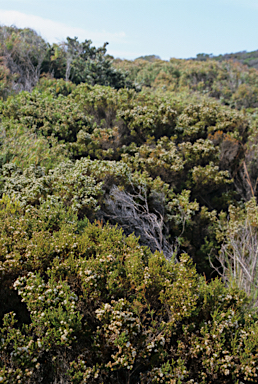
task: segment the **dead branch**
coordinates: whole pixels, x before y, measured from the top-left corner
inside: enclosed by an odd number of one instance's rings
[[[245,291],[252,299],[252,305],[257,308],[258,304],[258,300],[257,296],[258,288],[258,237],[254,230],[247,220],[244,225],[238,229],[238,231],[231,234],[227,237],[227,241],[222,246],[219,255],[217,258],[220,263],[220,268],[217,268],[211,263],[228,287],[229,286],[235,284],[241,289]]]
[[[135,233],[136,236],[140,236],[140,240],[143,245],[147,245],[153,252],[157,250],[164,253],[165,256],[170,259],[171,257],[175,256],[175,247],[168,242],[164,234],[165,228],[164,217],[160,212],[156,210],[155,213],[151,212],[150,213],[146,189],[139,187],[137,192],[135,194],[131,194],[114,186],[113,186],[105,203],[106,207],[106,217],[110,220],[120,225],[124,230],[126,234]]]

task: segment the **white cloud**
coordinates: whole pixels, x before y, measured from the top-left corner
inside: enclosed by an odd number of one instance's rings
[[[87,39],[91,40],[97,45],[101,45],[107,41],[111,43],[123,42],[125,38],[125,33],[123,32],[111,33],[104,30],[99,31],[91,31],[76,27],[72,27],[63,23],[54,21],[50,19],[43,18],[38,16],[26,14],[24,13],[12,10],[8,10],[8,11],[0,9],[0,25],[14,25],[20,28],[24,28],[28,27],[34,29],[38,33],[45,39],[51,43],[63,41],[67,36],[72,37],[78,37],[80,41]]]

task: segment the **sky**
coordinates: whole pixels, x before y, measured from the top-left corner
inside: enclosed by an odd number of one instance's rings
[[[78,37],[80,41],[90,39],[96,47],[102,46],[104,42],[109,42],[108,53],[114,56],[131,60],[144,55],[154,54],[160,56],[164,61],[173,58],[186,58],[195,57],[198,53],[219,54],[243,51],[258,50],[258,0],[43,0],[0,0],[0,25],[15,25],[22,28],[27,27],[34,29],[46,40],[51,43],[64,41],[67,36]]]

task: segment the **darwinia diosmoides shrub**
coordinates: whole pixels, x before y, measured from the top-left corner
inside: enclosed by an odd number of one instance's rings
[[[9,294],[10,300],[2,317],[0,333],[0,383],[46,383],[66,381],[72,383],[208,383],[257,382],[258,347],[256,316],[247,310],[248,301],[244,293],[235,288],[226,288],[220,280],[216,279],[209,284],[198,275],[187,254],[182,254],[178,263],[167,260],[162,253],[151,253],[147,247],[141,247],[134,236],[125,237],[120,229],[85,222],[80,226],[74,214],[70,212],[70,220],[60,213],[64,208],[56,208],[59,225],[53,232],[53,220],[50,224],[40,209],[25,214],[21,207],[6,198],[2,200],[1,221],[1,243],[4,249],[1,253],[1,289]],[[44,238],[48,239],[51,249],[41,246]],[[40,246],[41,250],[40,260],[37,253]]]

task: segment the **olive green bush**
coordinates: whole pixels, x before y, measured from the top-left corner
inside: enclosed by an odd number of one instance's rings
[[[171,383],[257,383],[258,356],[257,339],[257,159],[256,72],[231,63],[210,61],[154,60],[116,63],[121,68],[128,69],[128,82],[119,70],[116,75],[108,59],[88,60],[86,68],[76,52],[80,44],[76,39],[69,39],[73,63],[70,69],[62,46],[48,47],[44,64],[46,68],[51,58],[58,80],[46,74],[42,77],[32,92],[23,92],[0,101],[0,294],[2,299],[0,309],[0,383]],[[80,82],[78,67],[91,72],[91,84],[75,84],[67,80],[73,77],[76,83]],[[102,77],[104,65],[113,87],[100,85],[109,83]],[[15,81],[3,66],[3,81]],[[102,55],[86,41],[83,48],[93,50],[91,54]],[[123,81],[132,88],[122,88]]]
[[[137,239],[132,235],[126,238],[118,228],[87,223],[80,225],[74,213],[68,211],[55,201],[37,209],[25,210],[16,202],[4,197],[1,201],[1,281],[1,291],[8,290],[10,299],[2,315],[0,346],[0,377],[2,383],[51,383],[57,382],[78,383],[159,383],[208,383],[257,382],[257,320],[255,315],[248,311],[248,300],[244,293],[235,288],[227,288],[217,279],[209,284],[196,271],[187,255],[182,254],[178,263],[167,260],[162,253],[151,253],[147,247],[140,247]],[[54,214],[51,219],[46,212],[49,207]]]
[[[147,383],[235,383],[239,384],[257,382],[257,183],[257,71],[238,64],[201,56],[194,60],[172,60],[165,62],[156,57],[139,59],[132,62],[117,60],[115,70],[110,57],[105,56],[106,46],[96,49],[88,39],[83,43],[69,37],[65,43],[45,47],[43,62],[37,68],[37,80],[25,86],[3,59],[0,64],[0,267],[0,383]],[[15,60],[24,57],[24,46],[14,48],[24,36],[42,42],[33,31],[13,29],[10,48]],[[15,84],[33,91],[16,93]],[[41,71],[46,73],[38,80]],[[0,40],[0,50],[5,42]]]
[[[138,184],[146,189],[148,205],[152,215],[162,211],[163,226],[162,237],[171,244],[180,244],[181,248],[189,253],[198,266],[198,270],[210,276],[212,270],[209,264],[208,255],[217,240],[208,217],[201,214],[202,208],[208,208],[209,212],[222,210],[226,211],[231,203],[235,203],[243,196],[247,199],[250,193],[246,181],[243,160],[250,169],[247,153],[248,132],[255,127],[246,114],[228,108],[206,98],[186,101],[169,93],[138,92],[131,90],[82,84],[75,87],[72,83],[45,78],[32,93],[24,92],[1,103],[1,138],[2,146],[0,150],[2,170],[1,192],[17,198],[24,204],[37,205],[40,198],[44,200],[50,195],[59,196],[63,202],[79,212],[80,218],[87,214],[90,219],[109,220],[105,204],[114,185],[122,191],[134,195],[134,189]],[[199,204],[187,220],[178,218],[179,211],[183,215],[189,208],[171,205],[172,200],[184,195],[185,191],[192,191],[188,196],[188,204]],[[7,169],[11,163],[15,163],[18,168],[10,173]],[[162,204],[155,202],[154,196],[161,196]]]
[[[175,92],[180,92],[185,90],[203,95],[218,99],[223,104],[239,109],[245,108],[250,109],[257,108],[258,104],[257,69],[248,67],[236,61],[230,60],[226,58],[220,61],[213,57],[206,60],[191,59],[185,60],[172,58],[168,61],[157,59],[152,61],[137,59],[133,61],[123,60],[115,60],[115,66],[125,71],[131,82],[141,88],[149,87],[147,88],[167,90]]]

